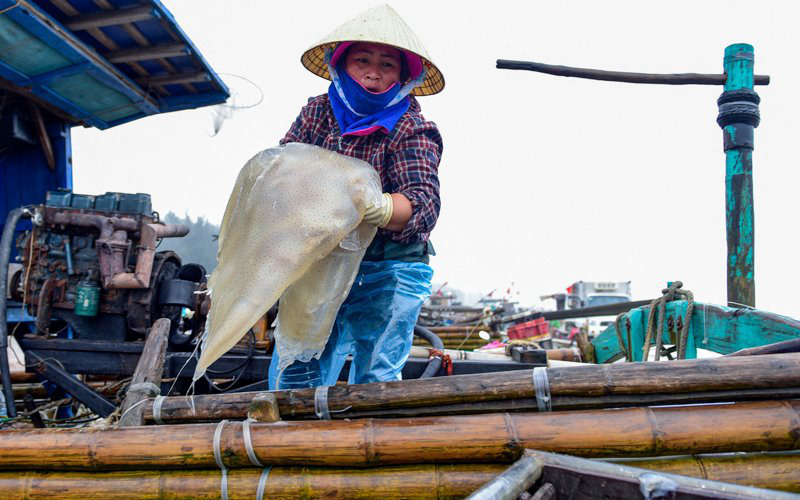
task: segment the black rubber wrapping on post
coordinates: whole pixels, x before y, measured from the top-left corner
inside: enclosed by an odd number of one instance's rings
[[[14,400],[13,388],[11,380],[7,350],[8,344],[7,303],[8,271],[14,232],[18,222],[24,214],[24,208],[18,208],[9,212],[5,224],[0,242],[0,283],[2,287],[0,294],[0,381],[3,387],[3,392],[6,401],[7,415],[12,418],[16,417],[16,410]]]
[[[727,103],[738,101],[744,101],[756,104],[760,104],[760,96],[753,89],[737,89],[739,90],[726,91],[721,94],[717,101],[718,106]]]
[[[420,325],[415,325],[414,330],[414,334],[426,341],[435,349],[442,351],[444,350],[444,345],[441,339],[432,331]],[[420,379],[433,377],[439,370],[442,364],[442,358],[438,356],[434,356],[429,362],[424,372],[420,375]]]
[[[760,98],[756,92],[750,89],[739,89],[732,91],[726,91],[719,97],[717,101],[719,112],[717,119],[718,125],[722,128],[729,125],[739,123],[758,127],[760,120],[760,115],[759,108]]]

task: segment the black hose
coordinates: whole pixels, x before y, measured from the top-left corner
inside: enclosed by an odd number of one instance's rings
[[[7,351],[8,343],[7,302],[8,270],[14,233],[18,222],[23,215],[27,215],[22,207],[9,211],[0,241],[0,283],[3,289],[0,293],[0,383],[2,383],[6,404],[7,414],[10,418],[16,417],[16,412]]]
[[[432,331],[418,324],[414,328],[414,335],[415,335],[426,341],[435,349],[442,351],[444,350],[444,346],[442,340]],[[429,360],[429,362],[424,372],[420,375],[420,379],[434,377],[441,367],[443,360],[441,356],[435,356]]]

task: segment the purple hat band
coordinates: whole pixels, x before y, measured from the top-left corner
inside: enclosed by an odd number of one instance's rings
[[[420,76],[422,70],[422,61],[419,56],[411,52],[398,48],[404,55],[408,66],[410,79],[413,80]],[[347,48],[356,43],[370,43],[368,42],[356,42],[348,41],[339,43],[335,49],[331,57],[331,66],[335,67],[338,61]]]

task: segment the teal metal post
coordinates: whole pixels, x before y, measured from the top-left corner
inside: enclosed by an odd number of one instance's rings
[[[754,49],[750,44],[734,44],[725,48],[724,69],[727,76],[723,93],[718,100],[719,112],[717,122],[723,130],[724,149],[726,156],[726,222],[727,244],[727,300],[731,306],[755,306],[754,259],[754,226],[752,160],[754,144],[754,128],[758,126],[760,119],[758,105],[761,99],[753,90]]]

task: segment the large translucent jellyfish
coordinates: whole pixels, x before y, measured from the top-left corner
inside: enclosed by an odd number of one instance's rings
[[[241,170],[225,211],[219,237],[218,264],[210,278],[211,304],[194,379],[202,377],[209,365],[236,344],[280,297],[279,312],[275,336],[282,369],[297,359],[304,361],[320,356],[331,331],[338,309],[348,294],[366,249],[377,231],[374,225],[361,222],[368,206],[382,203],[380,178],[374,168],[366,162],[348,157],[311,145],[292,143],[266,150],[253,157]]]

